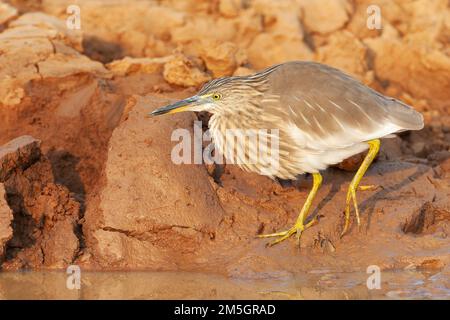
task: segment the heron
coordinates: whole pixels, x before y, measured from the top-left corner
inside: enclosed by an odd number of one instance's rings
[[[275,65],[253,74],[245,76],[232,76],[215,79],[205,84],[197,94],[191,97],[157,109],[150,113],[151,116],[189,111],[201,112],[206,111],[211,114],[208,124],[210,133],[215,146],[226,158],[230,150],[227,150],[226,131],[230,129],[276,129],[278,140],[277,166],[271,169],[268,165],[268,161],[259,161],[237,164],[244,170],[268,176],[273,179],[296,179],[300,174],[310,173],[313,178],[313,184],[294,225],[286,231],[257,235],[262,238],[275,238],[269,245],[280,243],[295,234],[298,242],[302,233],[318,221],[307,218],[314,199],[322,183],[322,176],[320,172],[354,155],[367,151],[365,157],[349,185],[344,208],[345,218],[341,236],[349,229],[351,208],[353,204],[357,225],[361,225],[356,194],[360,190],[371,186],[359,186],[360,182],[379,151],[381,139],[391,137],[402,131],[423,129],[424,124],[423,115],[399,100],[384,95],[367,86],[344,72],[324,64],[307,61],[293,61]],[[257,149],[256,144],[251,139],[244,142],[250,151]]]

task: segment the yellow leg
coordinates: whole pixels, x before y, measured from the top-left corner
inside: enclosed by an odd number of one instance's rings
[[[278,237],[280,238],[268,244],[271,246],[274,245],[285,240],[295,233],[296,233],[298,242],[303,231],[315,223],[315,219],[305,225],[304,223],[308,214],[313,200],[322,182],[322,176],[318,173],[313,173],[313,186],[309,194],[293,227],[288,230],[280,232],[270,234],[262,235],[257,236],[261,238],[272,237]]]
[[[364,175],[376,156],[380,148],[380,139],[376,139],[368,141],[369,146],[369,150],[365,158],[360,167],[356,173],[350,184],[347,194],[346,200],[345,215],[345,221],[343,230],[341,234],[341,238],[347,231],[349,226],[350,214],[350,204],[352,200],[355,211],[356,218],[358,226],[360,225],[360,219],[358,207],[356,197],[356,191],[358,188],[360,182]],[[370,190],[376,188],[376,186],[361,186],[361,190]]]

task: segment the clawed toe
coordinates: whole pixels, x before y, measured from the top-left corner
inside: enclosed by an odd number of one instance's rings
[[[361,191],[373,191],[379,188],[382,188],[382,186],[378,185],[364,185],[362,186],[358,186],[358,190]]]
[[[294,227],[288,230],[280,232],[269,234],[259,235],[256,237],[261,238],[277,237],[279,238],[267,244],[267,246],[272,246],[281,242],[287,239],[293,235],[294,233],[298,234],[302,232],[304,227],[303,226],[300,228]]]
[[[305,225],[304,223],[307,219],[308,213],[310,209],[313,200],[322,181],[322,176],[318,172],[313,174],[313,187],[310,192],[301,210],[296,222],[293,227],[285,231],[268,234],[263,235],[259,235],[256,237],[260,238],[279,237],[274,241],[269,243],[268,246],[272,246],[281,242],[287,239],[295,233],[297,236],[297,242],[299,243],[301,235],[304,230],[312,225],[317,221],[317,216]]]
[[[317,218],[312,219],[309,223],[305,225],[301,224],[295,225],[291,228],[288,230],[269,234],[257,235],[258,238],[278,237],[279,238],[267,244],[267,246],[272,246],[281,242],[287,239],[293,235],[294,234],[296,234],[297,242],[299,245],[302,232],[307,228],[308,228],[313,225],[317,222]]]

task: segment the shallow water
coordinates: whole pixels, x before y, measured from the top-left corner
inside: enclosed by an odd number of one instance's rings
[[[326,270],[316,270],[309,273],[287,277],[258,280],[229,278],[218,275],[178,272],[81,272],[80,289],[69,289],[67,285],[68,274],[61,272],[0,272],[0,299],[6,299],[450,299],[450,273],[445,271],[427,272],[412,271],[390,272],[382,271],[381,276],[381,289],[368,289],[366,282],[370,274],[360,273],[333,273]],[[75,282],[69,280],[69,286]]]

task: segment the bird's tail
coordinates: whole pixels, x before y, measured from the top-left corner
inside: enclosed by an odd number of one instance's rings
[[[388,109],[388,117],[392,122],[405,130],[421,130],[424,126],[424,120],[423,115],[415,110],[410,106],[396,99],[392,98],[391,97]]]

